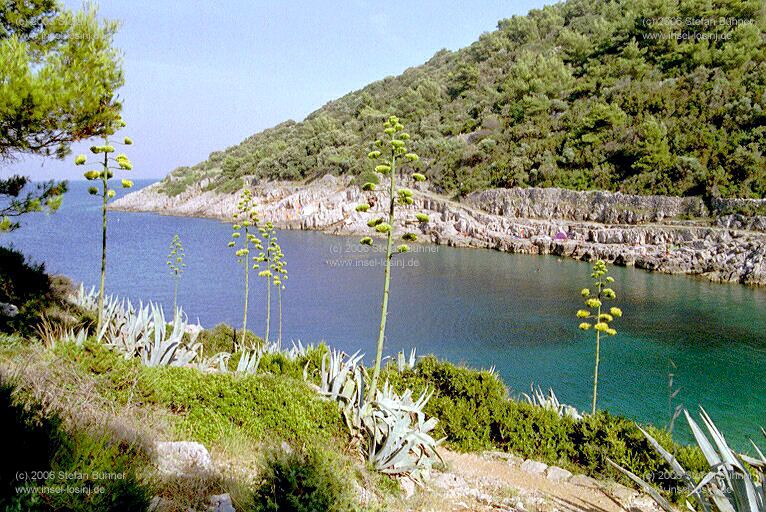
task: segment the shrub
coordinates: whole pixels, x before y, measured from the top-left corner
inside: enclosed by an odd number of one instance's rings
[[[11,248],[0,247],[0,302],[12,304],[18,308],[18,313],[15,317],[0,316],[0,332],[11,333],[16,333],[26,336],[33,335],[44,313],[55,317],[61,308],[69,308],[67,297],[71,290],[71,284],[69,280],[60,276],[51,277],[46,273],[44,265],[32,263],[20,252]]]
[[[409,388],[417,393],[427,388],[433,390],[433,396],[425,408],[425,414],[439,418],[435,436],[447,436],[447,441],[454,450],[469,451],[484,449],[499,449],[512,452],[522,456],[584,472],[595,477],[612,477],[629,484],[629,479],[609,465],[608,458],[639,475],[657,471],[672,474],[670,468],[648,443],[634,421],[600,411],[579,421],[567,416],[559,416],[556,412],[512,399],[502,381],[493,373],[462,367],[428,356],[418,361],[414,369],[399,373],[393,365],[388,366],[383,375],[397,390]],[[698,449],[675,443],[669,434],[650,427],[649,431],[691,471],[704,470],[704,458]],[[656,482],[668,490],[679,486],[675,481]]]
[[[241,332],[226,324],[217,324],[214,328],[203,330],[197,339],[203,345],[205,354],[209,355],[213,355],[220,352],[234,352],[235,344],[239,341],[236,337],[241,336]],[[248,330],[245,342],[249,346],[253,346],[258,347],[262,345],[262,340],[252,332]]]
[[[269,375],[203,374],[195,368],[175,367],[145,367],[136,359],[126,360],[99,344],[88,342],[82,347],[62,343],[55,348],[58,354],[76,362],[82,370],[97,377],[100,393],[122,404],[129,401],[158,405],[173,412],[177,418],[175,426],[178,434],[208,445],[231,433],[241,433],[254,441],[281,440],[311,443],[325,443],[334,437],[344,437],[340,413],[335,404],[321,399],[299,378],[292,378],[287,375]],[[289,372],[297,372],[299,362]],[[275,362],[271,367],[279,368]]]
[[[325,441],[334,435],[340,435],[340,415],[335,405],[320,399],[301,381],[283,376],[261,375],[243,377],[229,374],[212,374],[202,375],[194,368],[167,368],[157,369],[147,368],[143,370],[145,383],[150,383],[151,389],[148,399],[168,408],[181,416],[181,421],[178,427],[183,433],[198,441],[205,443],[213,442],[224,432],[236,429],[243,431],[254,440],[279,439],[294,441]]]
[[[435,437],[446,437],[455,448],[466,451],[491,448],[493,445],[491,431],[492,418],[499,413],[499,409],[506,400],[507,391],[503,383],[497,376],[486,371],[479,371],[440,361],[432,355],[419,360],[414,371],[397,372],[393,367],[389,366],[384,375],[400,392],[409,387],[417,395],[427,388],[432,389],[434,393],[426,408],[426,413],[439,419],[435,432]]]
[[[310,448],[299,451],[274,450],[267,456],[261,476],[262,480],[254,495],[254,511],[304,512],[325,511],[346,512],[355,508],[352,490],[350,484],[352,476],[339,457],[330,452],[316,448]]]
[[[355,186],[362,187],[366,183],[372,183],[376,185],[379,184],[379,174],[371,170],[363,170],[359,175],[355,177],[354,182]]]

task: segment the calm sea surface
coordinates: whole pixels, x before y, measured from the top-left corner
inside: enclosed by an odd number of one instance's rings
[[[579,331],[574,313],[580,305],[579,290],[590,283],[588,264],[545,256],[514,255],[490,251],[418,245],[412,253],[397,256],[393,277],[386,354],[417,346],[419,355],[429,353],[477,367],[494,366],[513,390],[527,391],[531,382],[554,389],[561,400],[587,411],[591,392],[594,344],[592,334]],[[721,285],[683,276],[666,276],[617,266],[611,269],[624,317],[614,323],[620,334],[603,342],[599,407],[662,426],[668,419],[667,377],[670,359],[677,365],[675,383],[683,388],[677,399],[692,410],[702,404],[735,446],[746,448],[749,435],[758,440],[758,426],[766,426],[766,290],[736,285]],[[188,267],[180,284],[179,301],[191,319],[209,327],[221,322],[239,324],[242,311],[242,272],[229,248],[230,226],[217,221],[132,213],[110,213],[107,287],[110,293],[172,305],[172,282],[165,263],[171,238],[178,232],[186,249]],[[286,231],[278,233],[291,272],[284,298],[284,339],[308,342],[325,341],[348,352],[360,349],[372,357],[377,334],[383,274],[379,253],[363,253],[356,238],[331,236],[314,232]],[[54,272],[62,273],[89,286],[98,284],[100,227],[98,201],[87,194],[84,182],[74,182],[58,214],[29,216],[20,231],[0,237],[0,244],[16,246]],[[249,326],[262,335],[265,321],[265,282],[253,277]],[[679,428],[678,435],[688,441],[686,428]]]

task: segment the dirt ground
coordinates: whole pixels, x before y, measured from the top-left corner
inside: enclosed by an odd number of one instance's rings
[[[435,473],[428,487],[415,493],[407,502],[403,509],[421,512],[440,511],[465,511],[486,512],[490,511],[563,512],[577,511],[600,512],[656,512],[660,510],[649,497],[614,482],[600,482],[577,474],[566,481],[557,481],[545,473],[538,474],[521,469],[521,459],[494,453],[476,454],[460,454],[443,449],[442,454],[446,467],[445,471]]]

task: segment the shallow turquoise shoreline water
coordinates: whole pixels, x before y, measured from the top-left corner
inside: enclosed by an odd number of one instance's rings
[[[492,251],[419,245],[413,253],[400,256],[394,271],[386,353],[412,348],[476,367],[494,366],[513,390],[527,391],[531,382],[555,389],[561,400],[587,410],[592,383],[593,337],[579,331],[574,313],[580,305],[579,289],[589,284],[588,264],[544,256],[511,255]],[[665,425],[668,415],[667,375],[671,358],[676,363],[676,384],[682,387],[678,400],[691,409],[703,405],[734,444],[744,449],[766,419],[766,290],[713,283],[689,277],[652,274],[637,269],[612,267],[619,304],[626,316],[614,324],[620,333],[603,344],[599,407],[646,422]],[[186,248],[188,269],[181,282],[179,300],[190,317],[208,327],[220,322],[236,324],[241,320],[241,272],[227,246],[231,227],[217,221],[131,213],[110,213],[109,292],[134,298],[172,304],[172,285],[165,263],[171,237],[178,232]],[[313,232],[288,231],[279,233],[291,274],[284,302],[284,339],[311,342],[325,341],[344,350],[373,354],[378,325],[382,269],[379,254],[362,253],[356,238],[331,236]],[[80,183],[74,182],[59,214],[26,218],[24,228],[0,240],[5,245],[12,243],[52,270],[92,285],[97,283],[99,246],[98,205]],[[264,327],[264,282],[256,279],[251,300],[250,327],[262,335]],[[682,440],[689,440],[687,429],[677,431]]]

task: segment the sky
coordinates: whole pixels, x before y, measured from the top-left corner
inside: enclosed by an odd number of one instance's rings
[[[301,120],[325,103],[387,76],[400,74],[407,68],[421,64],[442,48],[454,50],[467,46],[485,32],[494,30],[499,20],[543,6],[544,0],[391,0],[384,2],[365,0],[269,0],[200,1],[196,0],[102,0],[99,4],[100,16],[122,22],[114,43],[122,52],[126,83],[119,91],[127,126],[119,135],[131,135],[135,144],[126,151],[134,164],[133,179],[160,178],[178,166],[192,165],[207,158],[210,153],[237,144],[246,137],[288,119]],[[80,179],[82,168],[75,168],[71,161],[28,157],[0,170],[0,177],[17,172],[38,179]],[[80,9],[81,1],[63,0],[68,9]],[[84,152],[90,143],[72,146],[74,153]]]

